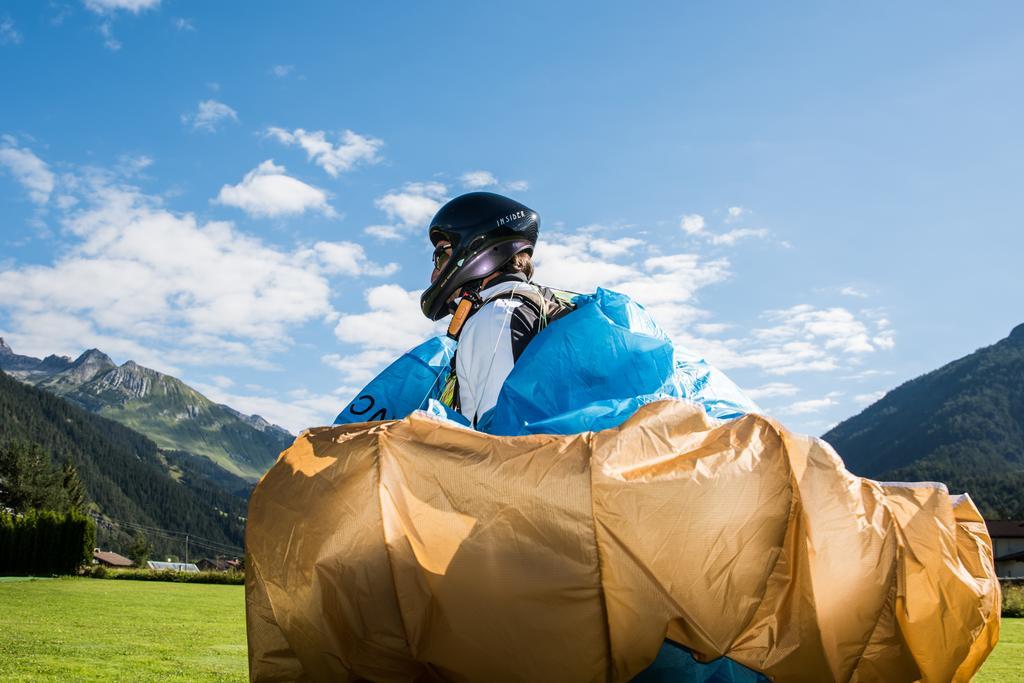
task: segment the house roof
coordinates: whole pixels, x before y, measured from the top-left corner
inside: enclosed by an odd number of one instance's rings
[[[986,520],[986,524],[990,537],[995,538],[1024,538],[1024,520]]]
[[[94,549],[93,556],[95,560],[113,566],[118,566],[129,567],[133,565],[133,561],[112,551],[102,551],[98,549]]]
[[[184,572],[200,572],[199,568],[193,563],[167,562],[151,561],[147,561],[147,568],[155,570],[168,570]]]
[[[241,567],[241,561],[237,559],[231,559],[221,558],[209,559],[205,558],[198,561],[196,564],[201,567],[212,567],[220,571],[236,570]]]

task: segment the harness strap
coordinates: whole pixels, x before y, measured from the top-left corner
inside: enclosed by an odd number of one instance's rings
[[[572,301],[573,293],[565,291],[533,286],[527,289],[502,292],[483,300],[474,292],[471,297],[464,297],[461,301],[448,331],[448,336],[457,340],[466,320],[475,312],[492,301],[503,299],[517,299],[529,306],[538,314],[538,324],[533,336],[539,333],[552,322],[575,310],[576,306]],[[449,375],[440,396],[440,402],[455,410],[461,411],[456,368],[458,348],[451,358]],[[455,323],[466,302],[465,314]]]

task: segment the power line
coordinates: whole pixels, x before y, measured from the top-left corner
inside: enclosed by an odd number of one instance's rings
[[[172,538],[183,538],[187,536],[191,539],[198,539],[201,543],[212,546],[218,546],[234,550],[239,550],[238,546],[206,538],[187,532],[172,530],[131,522],[127,522],[111,519],[108,520],[94,513],[94,518],[98,521],[102,521],[109,524],[112,523],[120,526],[164,536]]]
[[[208,539],[185,532],[166,529],[152,526],[106,518],[96,513],[90,513],[94,520],[108,529],[119,528],[124,531],[134,530],[175,542],[186,542],[191,546],[197,546],[221,554],[244,555],[244,550],[237,546]]]

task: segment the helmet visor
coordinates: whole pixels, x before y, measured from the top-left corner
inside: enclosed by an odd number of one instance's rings
[[[452,244],[439,244],[435,249],[433,253],[433,265],[435,270],[438,271],[442,270],[445,266],[450,258],[452,253]]]

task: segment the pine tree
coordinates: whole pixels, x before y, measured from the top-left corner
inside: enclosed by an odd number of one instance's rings
[[[69,509],[81,513],[85,513],[88,503],[88,497],[84,487],[78,475],[78,471],[72,462],[67,462],[63,465],[62,472],[62,486],[67,495]]]
[[[2,504],[19,512],[43,509],[63,511],[68,509],[68,492],[64,489],[60,472],[51,465],[50,458],[39,444],[16,440],[0,446],[0,488],[3,492]]]
[[[153,546],[142,532],[137,532],[128,550],[129,557],[135,565],[141,567],[147,562],[153,551]]]

